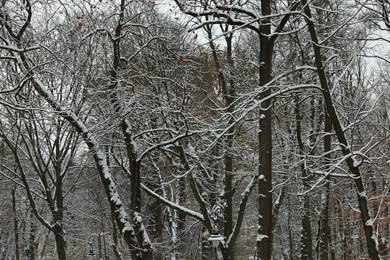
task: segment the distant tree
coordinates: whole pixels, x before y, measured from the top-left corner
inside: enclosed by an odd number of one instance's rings
[[[22,186],[25,190],[30,205],[35,217],[49,230],[54,234],[59,259],[66,259],[66,251],[65,232],[63,228],[65,203],[64,202],[65,196],[68,191],[64,189],[64,183],[68,174],[71,170],[72,163],[76,154],[78,147],[78,138],[73,131],[69,131],[69,125],[61,119],[46,117],[44,113],[28,110],[17,112],[12,116],[12,109],[8,114],[3,116],[0,126],[0,136],[7,145],[7,148],[12,152],[15,162],[14,170],[11,166],[3,165],[5,174],[9,179]],[[40,200],[43,200],[48,207],[49,218],[45,217]],[[24,98],[29,100],[33,99],[37,105],[39,101],[30,96],[28,92],[21,91],[19,94],[24,96]],[[40,185],[35,185],[37,180]],[[7,120],[3,117],[7,115]],[[19,105],[23,102],[18,101]]]
[[[0,15],[2,28],[2,61],[8,62],[8,69],[12,64],[18,67],[14,74],[16,79],[22,80],[26,78],[29,88],[39,95],[50,106],[52,114],[61,116],[74,130],[67,134],[80,136],[88,147],[95,162],[112,211],[115,217],[116,223],[132,253],[133,259],[137,258],[139,248],[132,221],[124,208],[110,170],[107,166],[106,159],[100,143],[92,129],[88,127],[85,121],[86,115],[80,112],[79,104],[83,103],[84,97],[79,95],[71,95],[76,93],[83,93],[83,89],[72,88],[72,85],[61,85],[61,76],[70,76],[76,71],[68,70],[72,66],[67,62],[66,55],[77,46],[60,45],[60,41],[52,45],[50,41],[48,46],[34,45],[41,40],[46,42],[50,39],[45,35],[33,34],[32,28],[36,27],[32,22],[40,5],[33,5],[30,1],[3,3]],[[35,65],[40,63],[38,59],[51,56],[66,70],[61,74],[57,74],[57,70],[51,75],[48,70],[43,70]],[[54,201],[49,190],[45,190],[48,199],[52,199],[57,205],[50,205],[53,215],[61,220],[62,210],[62,202],[61,187],[56,187],[55,194],[59,194]],[[53,229],[57,233],[58,241],[64,240],[61,222],[48,223],[40,218],[47,228]],[[43,22],[52,33],[51,36],[55,39],[68,40],[57,35],[57,31],[50,27],[59,28],[57,24],[52,24],[50,19]],[[77,22],[74,36],[79,36],[78,31],[84,29],[85,23],[81,20]],[[11,86],[2,93],[16,92],[25,86]],[[28,52],[28,45],[32,45],[32,49],[41,51],[43,55],[34,55]],[[15,156],[19,151],[18,143],[14,144],[10,141],[8,145],[13,149]],[[62,6],[68,20],[74,18],[73,13],[69,13],[66,6]],[[60,259],[65,259],[64,251],[60,246],[58,250]],[[31,138],[35,141],[38,137],[38,132],[31,132]],[[12,19],[14,12],[20,12],[20,19]],[[32,191],[28,191],[29,203],[33,203]],[[53,180],[62,181],[61,171],[55,173],[60,174],[57,179],[52,176]],[[46,164],[37,166],[39,170],[47,170]],[[44,126],[32,121],[28,124],[39,127]],[[20,8],[16,10],[11,8],[15,4],[19,4]],[[31,34],[36,37],[34,41],[28,40]],[[59,158],[52,156],[56,163],[60,163]],[[78,81],[77,74],[70,79]],[[30,149],[33,156],[37,150]],[[67,91],[71,91],[70,95],[66,95]],[[51,12],[55,11],[51,9],[45,9]],[[38,212],[34,206],[33,211]],[[46,178],[42,173],[41,178]],[[28,182],[23,184],[28,187]],[[42,3],[44,7],[48,3]],[[59,153],[55,155],[62,157]],[[120,15],[113,18],[122,17]],[[62,52],[57,52],[63,48]],[[47,60],[42,64],[47,64]],[[8,55],[4,56],[5,51]]]

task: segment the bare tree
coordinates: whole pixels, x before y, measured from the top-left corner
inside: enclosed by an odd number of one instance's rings
[[[310,6],[307,1],[303,0],[302,3],[305,7],[304,8],[305,13],[308,18],[307,20],[308,28],[312,40],[317,70],[321,86],[323,90],[324,99],[327,111],[331,120],[336,135],[340,144],[341,151],[345,157],[346,162],[355,182],[362,222],[366,238],[369,255],[371,259],[379,259],[378,244],[376,234],[374,233],[373,220],[370,216],[366,192],[359,167],[360,165],[353,156],[350,146],[335,109],[328,82],[322,60],[321,47],[320,47],[317,33],[312,17]]]

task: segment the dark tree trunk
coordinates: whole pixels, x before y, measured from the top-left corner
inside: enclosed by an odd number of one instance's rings
[[[259,145],[259,172],[258,197],[258,204],[259,216],[258,220],[259,226],[256,248],[257,247],[256,259],[266,260],[271,259],[272,243],[271,239],[272,225],[272,211],[273,207],[272,198],[272,121],[271,99],[267,98],[271,95],[271,88],[267,87],[260,95],[260,99],[266,99],[261,105],[259,120],[259,131],[258,135]],[[260,81],[260,86],[265,86],[271,81],[273,45],[269,40],[269,36],[271,32],[271,22],[267,19],[263,19],[260,28],[261,33],[259,34],[260,40],[260,67],[259,71]],[[263,16],[266,17],[271,14],[271,8],[270,1],[266,0],[261,0],[261,11]]]
[[[64,237],[65,233],[62,225],[63,221],[64,200],[63,193],[63,177],[65,176],[60,174],[62,173],[61,166],[61,160],[60,156],[61,154],[59,150],[60,148],[60,144],[58,140],[55,147],[57,148],[56,155],[58,157],[56,161],[57,162],[55,171],[56,179],[56,191],[55,195],[56,201],[56,208],[57,210],[52,212],[55,223],[53,232],[54,232],[56,244],[57,252],[59,260],[66,260],[66,242]]]
[[[53,231],[54,233],[57,250],[57,255],[59,260],[66,260],[66,246],[64,237],[64,233],[61,225],[60,224],[56,224]]]
[[[224,233],[225,238],[228,238],[233,232],[233,228],[234,224],[233,219],[233,197],[234,193],[233,180],[233,158],[232,153],[234,137],[235,127],[230,127],[230,128],[226,137],[226,152],[224,160],[225,175],[224,198],[226,205],[224,211],[225,218]],[[230,75],[229,85],[229,89],[225,89],[224,93],[225,99],[225,106],[228,107],[228,112],[231,113],[234,111],[234,106],[233,102],[235,98],[235,85],[232,76],[234,75]],[[234,260],[235,256],[235,241],[231,241],[228,246],[223,247],[223,255],[225,260]],[[226,53],[228,65],[233,69],[232,48],[232,34],[225,37],[227,45],[227,53]],[[234,119],[230,118],[228,124],[228,125],[232,125],[234,123]]]
[[[275,42],[278,36],[278,32],[282,31],[291,14],[286,14],[280,21],[271,37],[271,20],[264,17],[270,17],[271,13],[271,0],[261,0],[261,13],[264,18],[261,21],[258,33],[260,41],[260,55],[259,60],[260,64],[259,69],[260,87],[265,87],[264,91],[260,94],[260,99],[264,100],[261,104],[259,119],[259,131],[258,135],[259,147],[259,169],[258,192],[258,204],[259,218],[258,220],[259,226],[256,245],[256,259],[269,260],[272,254],[272,223],[273,221],[272,182],[272,102],[270,98],[271,93],[271,88],[266,85],[272,81],[272,68],[273,50]],[[298,7],[297,1],[290,6],[291,11]]]

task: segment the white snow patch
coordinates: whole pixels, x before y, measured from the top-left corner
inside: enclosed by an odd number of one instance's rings
[[[268,239],[268,236],[266,235],[258,234],[257,236],[257,240],[255,241],[261,241],[265,239]]]
[[[362,160],[358,160],[354,157],[356,156],[352,157],[353,163],[353,167],[356,167],[354,168],[358,167],[363,163]]]
[[[136,223],[142,223],[143,219],[142,215],[138,212],[134,212],[133,217],[133,222]]]
[[[121,222],[124,223],[124,226],[122,230],[122,233],[128,232],[132,232],[130,233],[134,232],[133,228],[128,221],[126,222]]]
[[[375,246],[377,251],[379,251],[379,242],[377,237],[374,233],[371,237],[371,240],[374,241]]]
[[[365,224],[367,226],[373,226],[373,220],[372,219],[368,219]],[[374,235],[373,234],[373,236],[374,236]]]
[[[204,219],[203,215],[200,213],[196,212],[192,210],[182,206],[169,200],[162,196],[161,196],[150,189],[145,185],[141,183],[142,188],[143,188],[148,191],[148,193],[152,194],[154,197],[158,198],[163,201],[167,204],[178,210],[182,211],[191,216],[198,219],[203,221]]]
[[[362,192],[358,192],[358,196],[361,197],[366,197],[366,192],[364,191]]]

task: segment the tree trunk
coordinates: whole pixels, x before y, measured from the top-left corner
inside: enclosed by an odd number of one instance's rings
[[[228,123],[229,129],[227,133],[225,142],[226,150],[224,156],[224,193],[223,198],[225,203],[224,212],[224,221],[223,230],[225,239],[232,236],[234,224],[233,217],[233,197],[234,193],[233,180],[233,158],[232,153],[235,129],[234,125],[234,119],[229,117]],[[231,114],[234,110],[234,102],[236,95],[235,88],[235,84],[231,74],[225,75],[222,71],[221,63],[217,55],[217,51],[212,38],[211,28],[207,26],[206,31],[210,39],[209,45],[212,51],[213,59],[217,73],[219,82],[221,86],[224,100],[224,106],[227,107],[227,112]],[[234,67],[232,54],[233,48],[232,43],[233,33],[231,33],[225,37],[226,45],[226,57],[227,63],[230,69]],[[234,240],[230,240],[228,245],[222,247],[223,260],[234,260],[235,256],[235,238]],[[223,30],[227,33],[230,29],[227,25]],[[231,78],[228,81],[227,78]]]
[[[33,212],[30,212],[30,227],[28,243],[26,251],[25,250],[27,260],[33,260],[35,259],[36,251],[35,253],[36,245],[36,226],[34,222],[33,221],[34,216]],[[59,258],[59,260],[64,260],[67,258]],[[57,251],[58,252],[59,252],[58,248]]]
[[[326,180],[327,182],[325,185],[323,193],[321,196],[321,209],[319,217],[318,226],[318,236],[317,247],[316,245],[317,251],[318,259],[323,260],[328,260],[329,252],[329,243],[330,237],[329,230],[330,232],[329,223],[329,189],[330,185],[328,180]]]
[[[12,208],[13,212],[14,228],[15,249],[15,260],[20,260],[20,243],[19,239],[18,222],[17,216],[16,197],[16,186],[14,186],[12,190]]]
[[[201,238],[202,238],[201,242],[201,246],[202,260],[208,260],[215,259],[215,257],[213,257],[215,254],[214,250],[211,245],[211,242],[209,241],[208,240],[209,233],[206,226],[202,226],[202,234]]]
[[[358,202],[363,228],[365,234],[368,252],[369,257],[373,260],[379,260],[378,243],[376,235],[374,232],[373,220],[370,216],[368,205],[367,197],[359,167],[359,166],[353,158],[351,149],[346,137],[342,126],[335,109],[325,72],[321,54],[321,49],[317,35],[309,4],[308,6],[307,0],[302,0],[309,30],[312,42],[316,64],[318,74],[326,107],[327,110],[331,119],[334,130],[339,142],[342,153],[345,157],[345,160],[349,170],[354,178],[353,179],[356,189]]]
[[[179,205],[183,205],[185,203],[186,199],[186,186],[185,177],[181,177],[183,178],[178,178],[177,183],[177,187],[176,191],[177,195],[177,202]],[[185,212],[179,211],[177,212],[178,220],[178,228],[177,226],[178,232],[182,232],[184,230],[185,226],[185,220],[186,216]],[[162,234],[162,221],[160,217],[159,223],[160,223],[159,228],[161,231],[161,236]],[[158,202],[159,204],[162,205],[161,202]],[[158,207],[161,209],[161,207],[162,206]]]
[[[121,254],[120,253],[118,249],[118,232],[117,228],[115,224],[115,217],[112,212],[110,212],[112,228],[112,237],[113,241],[111,244],[114,254],[116,260],[122,260]]]
[[[302,260],[306,260],[313,259],[313,254],[312,235],[310,213],[310,202],[309,195],[305,192],[302,199],[303,199],[302,216],[301,223],[302,227],[301,231],[300,252]],[[302,139],[301,123],[302,119],[302,114],[300,108],[299,100],[296,100],[295,108],[296,124],[296,132],[298,144],[299,151],[299,155],[303,157],[304,151],[304,145]],[[303,185],[304,189],[310,188],[308,181],[308,174],[306,169],[303,163],[301,163],[301,169]],[[314,117],[310,119],[314,122]],[[313,105],[312,110],[315,109]]]
[[[127,110],[123,108],[117,93],[118,83],[120,82],[119,69],[120,71],[121,48],[120,44],[122,37],[122,33],[125,11],[127,5],[125,0],[120,0],[120,9],[118,22],[115,29],[115,39],[112,39],[113,54],[112,67],[111,72],[110,70],[111,82],[109,89],[114,92],[111,95],[111,101],[118,116],[123,118],[121,123],[122,133],[123,134],[127,152],[127,156],[130,164],[131,206],[131,215],[135,233],[139,247],[141,256],[137,253],[136,258],[149,259],[153,259],[153,255],[149,238],[146,231],[141,213],[141,171],[140,173],[141,162],[135,149],[133,140],[132,125],[122,113]]]
[[[326,183],[324,187],[325,188],[324,192],[321,196],[321,210],[319,218],[318,237],[318,242],[317,246],[318,252],[318,259],[323,260],[328,260],[329,256],[329,243],[330,239],[329,216],[329,206],[330,178],[326,176]],[[331,144],[331,139],[332,123],[326,109],[324,109],[325,116],[324,125],[325,123],[324,130],[325,135],[324,138],[324,144],[325,164],[325,169],[329,169],[330,158]]]
[[[62,225],[63,221],[64,200],[63,193],[63,175],[61,175],[61,160],[62,159],[58,158],[55,171],[56,177],[56,191],[55,195],[56,201],[56,210],[52,211],[54,221],[56,221],[53,232],[54,232],[57,250],[59,260],[66,260],[66,242],[64,237],[65,233]],[[60,157],[60,151],[56,151],[56,156]],[[59,148],[59,142],[56,143],[56,148]]]
[[[289,250],[289,255],[291,260],[294,259],[294,241],[292,233],[293,233],[293,229],[292,231],[293,226],[291,223],[291,215],[292,209],[291,205],[292,205],[290,201],[290,194],[288,194],[288,228],[288,232]]]
[[[226,153],[224,156],[225,179],[224,192],[224,198],[226,205],[224,211],[224,235],[225,239],[231,236],[233,232],[233,228],[234,224],[233,219],[233,197],[234,193],[233,180],[233,158],[232,153],[235,129],[235,127],[230,127],[226,137]],[[234,110],[234,106],[233,102],[235,98],[235,85],[231,75],[230,76],[229,85],[229,89],[225,89],[225,106],[228,107],[228,113],[232,113]],[[229,244],[223,247],[223,255],[225,260],[234,260],[235,256],[235,251],[234,253],[235,245],[235,241],[230,241]],[[232,39],[233,35],[231,34],[225,37],[227,45],[227,51],[226,55],[228,64],[230,68],[233,68],[232,49]],[[228,124],[229,126],[234,123],[234,119],[230,117]]]
[[[61,225],[60,224],[56,224],[53,231],[54,233],[57,251],[57,255],[59,260],[66,260],[66,246],[64,237],[64,233]]]
[[[259,226],[256,247],[256,259],[266,260],[271,259],[272,243],[271,239],[272,225],[272,211],[273,207],[272,198],[272,121],[271,99],[267,99],[271,95],[271,88],[267,87],[260,95],[260,99],[266,99],[261,105],[259,120],[259,131],[258,135],[259,145],[259,176],[258,193],[258,207],[259,213],[258,220]],[[260,40],[260,67],[259,71],[260,81],[260,86],[264,86],[270,82],[272,78],[272,65],[273,43],[269,41],[269,36],[271,32],[271,23],[269,19],[263,19],[260,28],[261,33],[259,34]],[[271,13],[271,6],[269,0],[261,0],[261,8],[262,16],[267,18]]]

